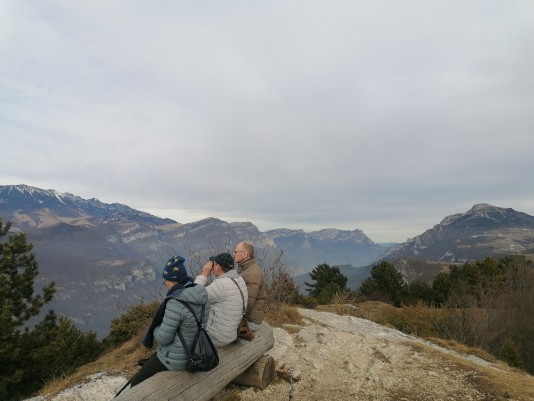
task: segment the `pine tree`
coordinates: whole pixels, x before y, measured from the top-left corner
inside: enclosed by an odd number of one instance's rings
[[[42,289],[42,294],[35,294],[34,287],[34,282],[38,272],[38,264],[31,252],[33,246],[27,242],[25,234],[19,233],[9,236],[6,241],[4,240],[11,226],[9,222],[4,226],[0,218],[0,363],[0,399],[6,400],[13,396],[14,390],[23,379],[24,375],[24,362],[27,351],[22,346],[23,335],[29,331],[23,326],[32,317],[38,315],[44,305],[50,302],[55,291],[55,285],[52,281]]]
[[[326,304],[331,301],[335,294],[347,290],[346,286],[348,278],[342,274],[337,266],[332,267],[325,263],[323,263],[314,268],[310,274],[311,279],[315,281],[315,283],[305,283],[305,284],[310,295],[316,298],[320,304]]]
[[[438,305],[443,305],[449,298],[451,290],[451,283],[450,278],[448,273],[444,272],[439,272],[434,279],[432,283],[432,288],[434,292],[434,302]]]
[[[364,280],[359,290],[362,295],[370,296],[379,294],[390,299],[395,306],[400,306],[403,299],[407,294],[407,287],[400,272],[398,272],[392,264],[386,261],[382,261],[371,269],[371,276]]]
[[[63,316],[58,316],[51,310],[45,317],[33,330],[22,336],[23,348],[25,353],[24,380],[19,384],[26,394],[31,393],[40,389],[43,383],[62,375],[67,375],[78,367],[94,360],[98,355],[102,347],[94,332],[84,333],[74,326],[70,320]]]

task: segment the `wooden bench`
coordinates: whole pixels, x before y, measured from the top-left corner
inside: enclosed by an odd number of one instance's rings
[[[234,381],[238,384],[251,385],[262,388],[270,383],[274,374],[274,362],[272,357],[263,355],[274,346],[273,329],[264,321],[258,330],[254,339],[250,342],[239,339],[233,343],[218,349],[220,362],[216,368],[209,372],[192,373],[185,371],[172,371],[160,372],[132,388],[126,389],[113,401],[169,400],[178,401],[208,401],[229,384]]]

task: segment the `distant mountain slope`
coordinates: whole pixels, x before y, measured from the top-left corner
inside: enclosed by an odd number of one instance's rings
[[[179,224],[173,220],[160,218],[117,203],[107,204],[94,199],[86,200],[74,195],[22,185],[12,186],[0,186],[0,215],[4,222],[13,221],[12,231],[23,231],[34,246],[34,252],[40,265],[39,282],[57,281],[58,290],[51,308],[72,318],[82,330],[95,330],[102,336],[108,333],[110,320],[124,311],[118,305],[139,303],[141,299],[150,301],[162,292],[159,275],[165,262],[175,253],[187,258],[187,266],[193,275],[197,274],[209,255],[225,251],[232,251],[237,242],[247,240],[253,242],[257,249],[257,257],[265,268],[282,250],[287,264],[296,271],[308,271],[324,261],[351,261],[366,260],[382,253],[382,247],[372,242],[360,231],[348,232],[328,230],[307,234],[302,232],[301,240],[310,244],[310,248],[301,248],[302,242],[281,241],[279,235],[273,236],[261,232],[250,222],[229,223],[213,217],[186,224]],[[295,240],[298,236],[290,236]]]
[[[68,193],[60,193],[54,190],[45,190],[25,185],[10,185],[8,186],[0,186],[0,214],[6,220],[16,222],[18,227],[24,230],[28,228],[41,228],[63,222],[78,225],[88,225],[111,216],[123,216],[133,219],[141,220],[146,223],[159,225],[164,224],[177,224],[174,220],[161,218],[139,211],[118,203],[109,204],[103,203],[96,199],[86,200]]]
[[[82,330],[95,330],[101,337],[108,333],[110,320],[124,312],[120,305],[137,304],[142,299],[149,301],[162,294],[160,273],[166,260],[175,253],[185,256],[192,275],[197,274],[209,255],[225,251],[232,251],[237,242],[247,240],[253,242],[257,249],[257,256],[263,267],[268,268],[272,260],[282,252],[284,261],[296,276],[297,282],[309,281],[309,272],[321,263],[341,266],[343,274],[348,275],[350,288],[357,288],[368,275],[373,265],[383,259],[392,260],[408,281],[415,279],[431,280],[431,276],[445,267],[441,263],[457,262],[514,253],[534,253],[534,218],[523,213],[484,204],[476,205],[468,212],[447,217],[439,224],[417,237],[392,249],[388,244],[378,244],[369,239],[361,230],[345,230],[329,229],[306,233],[301,230],[279,229],[261,233],[252,222],[229,223],[215,218],[208,218],[193,223],[181,224],[170,219],[160,218],[117,203],[107,204],[94,199],[86,200],[74,195],[22,185],[12,186],[0,186],[0,216],[4,222],[13,221],[12,232],[23,231],[34,246],[34,251],[40,266],[39,284],[55,280],[59,290],[52,305],[55,310],[72,318]]]
[[[467,213],[451,215],[445,218],[439,224],[410,240],[393,248],[389,254],[387,259],[394,259],[403,256],[433,261],[461,262],[493,256],[534,253],[534,217],[510,208],[502,208],[484,204],[476,204]]]
[[[163,294],[160,273],[167,259],[176,253],[188,258],[187,265],[193,275],[198,273],[209,254],[230,250],[240,238],[247,238],[264,247],[275,245],[251,223],[227,223],[217,219],[207,219],[189,224],[178,224],[174,220],[160,218],[117,203],[106,204],[94,199],[88,200],[69,194],[60,194],[53,190],[44,190],[22,185],[18,186],[0,186],[0,215],[4,222],[13,221],[12,231],[23,231],[34,246],[33,251],[41,267],[37,285],[55,280],[58,290],[50,307],[59,313],[67,315],[84,331],[93,330],[101,336],[106,335],[112,318],[122,314],[124,305],[136,304],[143,300],[149,302]]]
[[[306,269],[302,269],[299,273],[307,273],[320,263],[327,263],[331,265],[349,264],[353,266],[359,266],[366,265],[385,255],[388,247],[374,242],[370,239],[360,230],[350,230],[327,229],[307,233],[301,230],[277,229],[266,232],[273,240],[277,248],[284,249],[288,263],[293,266],[310,266]]]
[[[348,279],[347,287],[356,290],[369,275],[372,268],[382,260],[390,261],[402,275],[406,282],[419,281],[431,282],[439,271],[446,271],[451,263],[461,263],[491,256],[498,258],[508,255],[522,254],[527,255],[534,253],[534,217],[514,210],[497,207],[486,204],[476,204],[468,212],[451,215],[443,219],[441,223],[426,231],[422,234],[404,243],[387,248],[384,243],[379,245],[386,248],[385,254],[373,260],[368,264],[356,267],[342,263],[330,263],[340,267],[341,271]],[[310,282],[309,273],[301,273],[294,278],[304,292],[304,282]],[[305,241],[301,240],[301,248]]]

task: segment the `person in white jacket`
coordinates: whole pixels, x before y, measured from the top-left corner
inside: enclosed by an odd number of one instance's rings
[[[228,253],[222,253],[215,256],[211,256],[208,261],[204,266],[201,274],[195,278],[195,283],[206,287],[210,309],[208,321],[206,329],[216,347],[222,347],[236,340],[237,338],[237,328],[242,318],[244,308],[246,311],[248,296],[247,287],[245,282],[241,276],[234,270],[234,258]],[[205,286],[211,273],[215,277],[210,285]]]

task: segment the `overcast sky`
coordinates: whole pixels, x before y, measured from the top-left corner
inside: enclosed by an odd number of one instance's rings
[[[192,1],[164,0],[157,2],[133,0],[101,1],[0,0],[0,185],[24,184],[122,204],[185,223],[211,216],[228,221],[251,221],[262,231],[274,228],[301,228],[307,231],[325,228],[360,229],[375,242],[402,242],[427,230],[448,215],[466,212],[478,202],[534,214],[534,0],[374,0]]]

